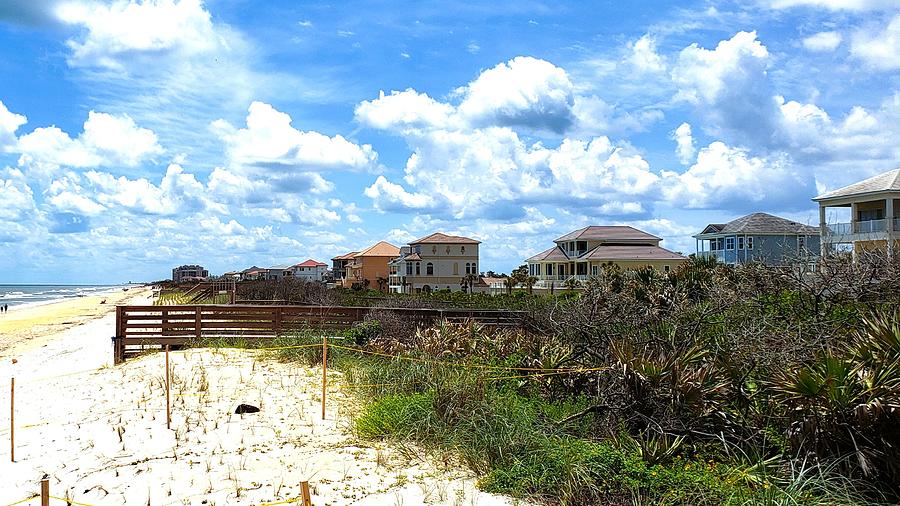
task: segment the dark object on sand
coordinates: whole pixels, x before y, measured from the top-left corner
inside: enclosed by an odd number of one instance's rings
[[[104,299],[99,303],[102,304],[106,304],[106,299]]]
[[[235,409],[235,414],[256,413],[261,410],[257,407],[246,404],[241,404]]]

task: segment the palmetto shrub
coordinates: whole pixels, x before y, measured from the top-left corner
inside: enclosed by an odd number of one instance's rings
[[[772,384],[774,395],[787,410],[786,415],[789,421],[788,436],[797,455],[839,460],[846,472],[881,481],[896,489],[900,483],[900,311],[878,311],[863,319],[863,328],[855,333],[848,344],[830,349],[808,364],[780,375]]]

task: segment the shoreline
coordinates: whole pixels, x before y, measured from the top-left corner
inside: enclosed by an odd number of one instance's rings
[[[136,287],[125,291],[120,290],[103,292],[98,294],[82,297],[74,297],[20,306],[0,315],[0,357],[23,352],[38,346],[44,346],[56,336],[70,329],[104,317],[115,312],[116,305],[127,304],[136,299],[147,300],[152,290],[148,287]]]

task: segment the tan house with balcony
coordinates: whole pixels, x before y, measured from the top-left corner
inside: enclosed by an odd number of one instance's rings
[[[457,291],[461,290],[484,291],[488,286],[481,282],[479,274],[479,241],[466,237],[450,235],[438,232],[418,239],[401,248],[399,255],[391,263],[390,290],[395,293],[417,293],[444,290]]]
[[[342,283],[343,288],[351,288],[372,289],[387,292],[389,275],[388,263],[399,255],[400,249],[396,246],[384,241],[381,241],[353,255],[352,260],[345,265],[346,273]]]
[[[819,211],[821,238],[821,249],[823,255],[845,248],[850,249],[854,257],[860,253],[868,251],[883,251],[892,256],[900,252],[900,167],[870,178],[821,195],[813,199],[819,206]],[[828,208],[850,208],[849,222],[828,223]]]
[[[539,279],[533,288],[546,289],[563,287],[569,280],[584,281],[599,274],[604,264],[614,264],[625,270],[632,270],[649,266],[662,271],[669,271],[687,260],[684,256],[658,246],[662,239],[629,226],[590,226],[573,231],[554,240],[555,246],[526,260],[530,275]]]

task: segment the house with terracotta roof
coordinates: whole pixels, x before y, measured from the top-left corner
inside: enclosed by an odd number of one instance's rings
[[[811,200],[819,203],[819,215],[821,238],[821,248],[824,255],[836,250],[850,249],[854,257],[864,251],[882,251],[892,256],[900,251],[900,168],[898,168],[841,188],[820,195]],[[849,209],[849,219],[828,223],[834,218],[828,216],[828,208],[842,208],[843,213],[835,212],[844,216]]]
[[[563,286],[568,280],[583,281],[598,275],[604,264],[614,264],[623,269],[636,269],[649,266],[664,271],[668,271],[687,260],[684,256],[658,246],[662,239],[629,226],[588,226],[566,234],[554,240],[555,246],[526,260],[528,267],[529,275],[539,279],[533,288],[542,289],[550,289]]]
[[[266,279],[267,270],[264,268],[260,268],[255,265],[240,272],[240,279],[241,281]]]
[[[695,235],[697,256],[712,257],[723,263],[735,265],[753,262],[760,262],[769,265],[784,265],[818,258],[820,249],[818,228],[765,213],[754,213],[723,224],[708,224],[703,231]]]
[[[301,263],[296,264],[292,267],[293,273],[293,277],[310,282],[321,282],[324,280],[327,270],[327,264],[311,259],[309,259]]]
[[[346,271],[347,265],[353,260],[353,256],[359,253],[358,251],[354,251],[338,256],[332,258],[332,278],[336,284],[341,285],[346,276]]]
[[[479,272],[479,241],[466,237],[445,234],[437,232],[415,240],[402,248],[397,256],[390,264],[390,290],[395,293],[417,293],[448,289],[452,291],[467,290],[477,291],[481,288],[487,289],[480,281]]]
[[[351,260],[345,265],[346,273],[341,286],[347,288],[376,289],[384,292],[388,291],[389,270],[388,263],[400,254],[400,248],[385,241],[381,241],[353,255]]]

